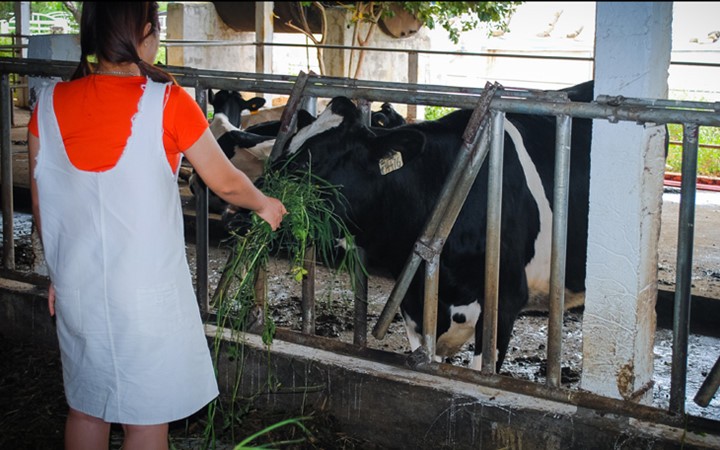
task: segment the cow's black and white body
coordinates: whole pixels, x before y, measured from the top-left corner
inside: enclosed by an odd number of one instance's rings
[[[387,270],[397,278],[432,211],[462,145],[462,136],[473,111],[461,109],[438,120],[406,125],[391,129],[368,128],[362,124],[359,110],[348,98],[338,97],[333,100],[313,124],[302,129],[287,143],[284,156],[291,157],[298,168],[311,163],[313,173],[340,187],[347,202],[336,206],[356,238],[357,245],[366,249],[369,265]],[[498,349],[498,369],[504,360],[516,317],[524,308],[541,307],[549,291],[550,261],[556,122],[555,117],[508,114],[505,121],[501,247],[499,286]],[[474,334],[476,354],[481,351],[484,286],[487,187],[488,171],[486,161],[472,188],[442,251],[440,265],[437,354],[454,355]],[[576,118],[573,122],[571,162],[566,285],[566,307],[583,303],[586,256],[591,121]],[[423,270],[419,270],[409,288],[401,306],[412,349],[422,345]],[[592,100],[593,83],[589,82],[568,89],[569,96],[575,101]],[[402,155],[402,167],[384,175],[379,168],[380,161],[394,153]]]

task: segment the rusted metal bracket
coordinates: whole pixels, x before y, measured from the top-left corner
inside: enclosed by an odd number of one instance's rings
[[[296,112],[301,102],[303,93],[310,75],[315,75],[314,72],[306,73],[301,71],[297,78],[281,116],[281,122],[280,130],[276,138],[270,157],[270,161],[274,161],[282,152],[287,142],[295,128],[297,123],[297,116]]]
[[[713,367],[694,398],[695,403],[703,407],[707,407],[720,386],[720,356],[716,361]]]

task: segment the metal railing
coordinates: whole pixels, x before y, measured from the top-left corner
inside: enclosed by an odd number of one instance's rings
[[[548,374],[548,386],[544,387],[494,374],[459,374],[452,368],[439,369],[432,364],[421,369],[445,374],[452,373],[483,384],[572,404],[603,408],[642,419],[677,426],[693,426],[702,429],[716,429],[720,424],[716,421],[682,414],[685,400],[685,372],[687,368],[687,332],[689,324],[690,280],[695,191],[694,182],[683,182],[681,189],[680,226],[678,246],[678,265],[675,301],[673,367],[679,367],[673,371],[670,414],[656,408],[608,398],[585,392],[571,391],[557,386],[559,367],[559,344],[556,332],[548,337]],[[419,105],[426,104],[474,109],[486,89],[397,83],[301,75],[297,77],[289,76],[204,70],[176,67],[167,67],[181,86],[195,88],[196,98],[202,108],[206,108],[206,93],[208,88],[287,95],[313,99],[346,96],[363,102],[384,101]],[[699,126],[720,127],[720,105],[716,103],[651,100],[600,96],[592,103],[570,102],[559,93],[521,89],[504,89],[492,98],[491,110],[496,124],[507,113],[552,115],[558,117],[557,136],[568,136],[569,117],[606,120],[613,123],[623,121],[641,124],[648,122],[655,124],[678,123],[684,126],[687,164],[683,163],[683,180],[695,180],[693,159],[697,154],[696,132]],[[8,81],[9,74],[68,78],[75,68],[75,63],[56,61],[0,58],[2,121],[4,129],[9,129],[10,87]],[[207,205],[199,200],[197,213],[198,233],[198,298],[207,305]],[[3,220],[12,216],[12,161],[8,133],[4,133],[0,149],[2,153],[2,172]],[[563,268],[558,255],[564,255],[564,238],[554,231],[563,230],[568,218],[559,212],[553,222],[553,267]],[[560,278],[554,269],[551,292],[555,292],[552,302],[556,313],[551,315],[551,327],[561,327],[563,299]],[[4,220],[3,246],[5,268],[14,270],[12,220]],[[387,319],[399,306],[399,280],[376,327],[380,331]],[[438,253],[415,249],[417,260],[434,261]],[[569,146],[560,141],[556,150],[558,161],[568,157]],[[567,191],[556,189],[555,205],[567,204]],[[555,185],[568,174],[556,171]],[[490,191],[502,180],[498,176],[489,187]],[[428,274],[426,284],[431,287],[434,283]],[[500,242],[496,236],[488,238],[488,242]],[[303,89],[294,89],[301,78]],[[479,147],[482,152],[487,143],[481,142]],[[483,329],[495,328],[490,324]]]

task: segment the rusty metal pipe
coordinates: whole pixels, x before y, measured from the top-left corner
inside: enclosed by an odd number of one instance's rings
[[[565,279],[567,243],[567,231],[569,188],[570,153],[572,130],[572,117],[567,115],[557,116],[554,178],[553,213],[551,252],[550,293],[548,325],[547,364],[547,384],[559,388],[561,381],[562,332],[564,311]]]
[[[484,301],[482,307],[483,329],[481,371],[486,374],[494,374],[496,370],[497,354],[497,341],[499,290],[499,275],[501,239],[502,191],[503,176],[502,171],[504,155],[504,124],[505,114],[498,111],[492,111],[492,131],[489,165],[487,206],[486,237],[485,274],[478,274],[485,277]]]
[[[690,309],[693,243],[694,239],[694,227],[698,142],[698,125],[684,123],[680,207],[678,231],[676,286],[673,322],[673,336],[670,399],[669,403],[670,411],[684,415],[685,405]]]

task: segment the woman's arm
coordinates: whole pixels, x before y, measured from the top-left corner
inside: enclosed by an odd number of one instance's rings
[[[275,230],[280,224],[283,217],[287,212],[283,204],[278,199],[264,195],[242,171],[236,168],[224,154],[209,129],[206,129],[197,141],[184,152],[185,156],[208,187],[225,201],[242,208],[253,210]]]

